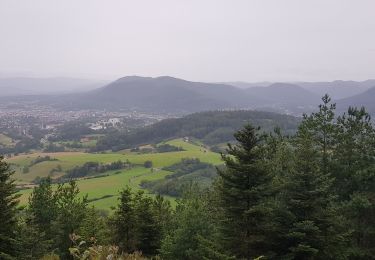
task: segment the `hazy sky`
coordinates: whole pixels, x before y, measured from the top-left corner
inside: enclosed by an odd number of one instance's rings
[[[22,75],[27,76],[67,76],[104,79],[111,79],[127,75],[161,76],[168,75],[198,81],[312,81],[342,79],[362,80],[375,77],[375,0],[188,0],[4,0],[0,0],[0,76]]]

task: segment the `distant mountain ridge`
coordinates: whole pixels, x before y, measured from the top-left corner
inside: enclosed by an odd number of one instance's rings
[[[87,109],[126,110],[174,114],[178,115],[211,110],[225,110],[252,109],[289,114],[299,116],[303,113],[308,113],[316,110],[321,101],[321,96],[328,93],[339,106],[343,103],[372,106],[372,103],[367,101],[371,93],[360,95],[370,89],[375,80],[369,80],[361,82],[349,81],[320,82],[274,83],[263,82],[261,86],[253,85],[249,88],[240,88],[229,84],[215,83],[194,82],[167,76],[154,77],[127,76],[100,87],[79,93],[61,95],[53,92],[49,97],[37,96],[33,97],[24,95],[35,95],[39,93],[24,91],[26,85],[33,89],[29,80],[25,83],[10,85],[0,93],[0,97],[9,96],[11,91],[21,93],[30,100],[34,98],[46,104],[66,110],[75,109]],[[54,83],[56,88],[75,89],[78,83],[82,87],[82,81],[68,80],[52,80],[47,79],[35,82],[38,87],[51,88]],[[345,99],[353,98],[350,102]]]
[[[319,102],[320,97],[316,94],[297,85],[288,83],[274,83],[269,86],[265,87],[255,87],[246,89],[246,92],[252,95],[258,96],[267,97],[267,99],[275,104],[286,105],[291,104],[299,104],[303,103],[306,104],[313,105]]]
[[[184,80],[166,76],[154,78],[148,77],[131,76],[119,79],[101,88],[78,95],[70,96],[70,107],[89,108],[126,109],[133,109],[143,111],[170,112],[175,113],[187,113],[207,110],[249,108],[253,108],[264,100],[247,95],[241,90],[229,85],[208,83],[194,82]]]
[[[72,96],[64,103],[71,107],[82,108],[128,109],[143,111],[148,111],[178,113],[188,113],[211,110],[226,109],[258,109],[288,113],[293,113],[300,110],[304,107],[309,109],[313,106],[317,106],[319,102],[319,97],[315,94],[308,91],[297,85],[279,83],[263,88],[240,89],[230,85],[215,83],[211,83],[193,82],[166,76],[153,78],[149,77],[129,76],[117,80],[105,86],[92,91]]]
[[[337,80],[329,82],[284,82],[282,83],[296,85],[304,88],[309,91],[321,96],[328,93],[333,99],[337,100],[345,98],[359,94],[365,91],[370,88],[375,86],[375,79],[370,79],[363,81],[351,81]],[[227,84],[243,89],[247,88],[262,87],[267,87],[278,82],[261,82],[257,83],[239,82],[227,82],[223,84]]]
[[[349,106],[356,107],[360,107],[364,106],[369,113],[374,116],[375,116],[375,87],[372,87],[364,92],[354,96],[343,99],[337,101],[337,109],[342,112],[345,112]]]
[[[338,80],[331,82],[300,82],[296,84],[301,86],[321,96],[327,93],[331,96],[336,100],[346,98],[362,93],[372,87],[375,87],[375,79],[370,79],[365,81],[346,81]]]

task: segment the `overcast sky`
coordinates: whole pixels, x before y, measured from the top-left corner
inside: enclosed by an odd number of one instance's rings
[[[364,80],[375,77],[375,0],[173,0],[22,0],[0,0],[0,76],[62,76],[103,79],[112,79],[128,75],[158,76],[169,75],[195,81],[311,81],[342,79]]]

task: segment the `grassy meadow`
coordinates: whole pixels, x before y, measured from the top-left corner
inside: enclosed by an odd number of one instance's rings
[[[83,197],[86,193],[91,204],[98,208],[107,210],[116,205],[119,191],[127,184],[135,190],[141,189],[139,185],[142,180],[155,180],[163,178],[173,172],[163,171],[163,167],[172,165],[178,162],[183,158],[199,158],[201,161],[217,165],[221,163],[220,155],[212,152],[199,144],[187,142],[181,139],[177,139],[166,142],[168,144],[183,148],[184,151],[161,153],[149,153],[145,154],[127,151],[123,151],[116,153],[94,153],[72,152],[48,153],[36,153],[21,155],[8,159],[8,161],[16,172],[15,177],[18,184],[29,184],[37,177],[43,177],[52,176],[52,178],[61,176],[66,171],[90,161],[94,161],[102,163],[110,163],[119,160],[123,161],[128,160],[133,164],[138,165],[130,169],[119,170],[105,172],[103,176],[78,180],[77,182]],[[56,161],[46,161],[30,166],[28,174],[22,172],[23,167],[28,166],[37,156],[47,156],[57,159]],[[21,205],[25,205],[32,190],[32,189],[20,190],[21,198]],[[143,163],[148,160],[153,162],[153,169],[143,167]],[[63,171],[50,174],[51,170],[57,167],[59,164]]]

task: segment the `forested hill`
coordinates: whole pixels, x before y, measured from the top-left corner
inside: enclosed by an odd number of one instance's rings
[[[119,79],[101,88],[78,95],[68,95],[59,101],[59,105],[63,107],[69,106],[75,108],[85,109],[88,108],[117,110],[118,109],[134,109],[142,111],[165,112],[178,114],[220,109],[235,108],[251,108],[262,102],[261,98],[246,95],[243,91],[233,86],[228,85],[197,82],[193,82],[166,76],[157,78],[133,76],[127,76]]]
[[[374,103],[375,97],[375,87],[373,87],[360,94],[347,98],[337,101],[337,107],[340,112],[345,112],[345,109],[350,106],[355,107],[360,107],[364,106],[371,116],[375,117],[375,101]]]
[[[280,83],[272,85],[268,87],[256,87],[245,90],[230,85],[199,82],[194,82],[167,76],[153,78],[149,77],[127,76],[114,81],[106,86],[90,91],[78,94],[59,96],[54,98],[50,98],[45,102],[63,109],[98,109],[117,110],[121,109],[174,114],[179,115],[205,111],[225,109],[247,109],[245,110],[253,109],[299,115],[303,112],[307,112],[316,107],[319,103],[319,96],[297,85]]]
[[[206,144],[213,145],[231,141],[233,140],[233,133],[244,125],[249,123],[255,126],[259,126],[266,131],[272,131],[275,127],[279,127],[287,134],[291,134],[295,132],[300,119],[292,116],[279,114],[270,112],[239,110],[241,111],[216,111],[195,113],[181,118],[164,120],[144,128],[139,129],[133,132],[129,133],[118,132],[107,135],[99,141],[96,147],[97,151],[110,149],[115,150],[119,150],[132,147],[143,144],[156,143],[164,140],[181,137],[193,137],[199,139]]]

